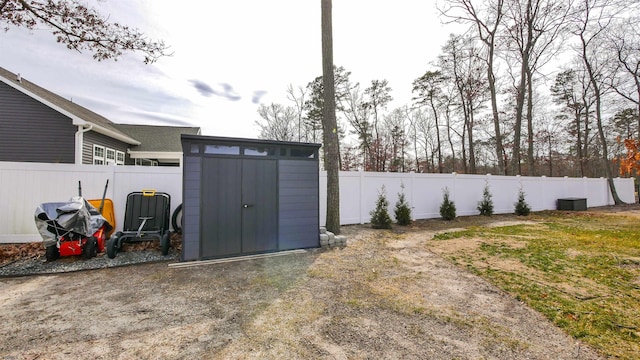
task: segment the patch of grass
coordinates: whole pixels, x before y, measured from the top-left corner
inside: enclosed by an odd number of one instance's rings
[[[537,216],[542,221],[534,225],[521,225],[491,228],[473,227],[463,231],[439,234],[435,239],[441,241],[469,238],[480,243],[476,248],[451,247],[445,255],[458,265],[486,278],[496,285],[543,314],[569,334],[591,345],[603,355],[623,359],[635,359],[640,352],[640,249],[640,219],[620,214],[609,214],[546,212]]]

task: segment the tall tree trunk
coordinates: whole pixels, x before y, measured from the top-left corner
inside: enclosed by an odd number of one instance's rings
[[[469,145],[469,156],[470,174],[476,174],[476,163],[474,142],[473,131],[474,117],[474,113],[475,109],[473,107],[473,103],[470,98],[468,102],[469,106],[469,110],[468,112],[469,120],[467,126],[468,137]]]
[[[534,140],[533,117],[533,82],[531,69],[527,69],[528,94],[527,107],[527,120],[528,142],[527,156],[528,174],[530,176],[536,176],[537,172],[535,168],[534,148]]]
[[[452,157],[452,171],[456,171],[456,153],[451,134],[450,113],[447,106],[447,110],[445,112],[445,116],[447,128],[447,137]],[[463,162],[463,167],[465,173],[466,171],[466,166]],[[464,139],[463,141],[463,147],[464,145]]]
[[[491,100],[492,111],[492,115],[494,126],[496,146],[496,152],[498,168],[498,173],[502,175],[506,175],[506,169],[502,139],[497,99],[496,81],[493,66],[494,48],[494,44],[492,40],[489,50],[487,74]]]
[[[581,123],[581,115],[580,110],[576,107],[574,110],[574,114],[576,126],[577,140],[576,150],[577,154],[577,158],[580,171],[580,176],[582,177],[586,176],[584,166],[583,145]]]
[[[443,173],[443,167],[441,147],[441,141],[439,127],[439,122],[438,113],[433,100],[433,95],[431,95],[430,100],[430,104],[434,115],[436,132],[437,145],[438,163],[438,171],[439,173]]]
[[[324,98],[323,115],[324,162],[327,173],[327,202],[326,229],[335,234],[340,234],[340,211],[339,188],[339,159],[340,153],[337,127],[334,80],[333,61],[332,24],[332,0],[321,0],[321,22],[322,44],[322,55]]]
[[[590,82],[593,88],[596,102],[596,118],[599,136],[601,141],[603,161],[609,187],[615,204],[617,205],[625,203],[620,198],[617,192],[613,178],[609,159],[608,158],[608,152],[605,134],[603,129],[601,109],[601,91],[592,67],[587,54],[587,44],[582,34],[581,36],[582,46],[582,58],[588,73]]]

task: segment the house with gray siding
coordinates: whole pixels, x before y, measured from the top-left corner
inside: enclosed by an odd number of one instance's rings
[[[56,163],[138,165],[160,165],[179,166],[182,157],[180,134],[200,135],[200,127],[182,127],[116,124],[102,116],[31,82],[19,75],[0,67],[0,161]]]

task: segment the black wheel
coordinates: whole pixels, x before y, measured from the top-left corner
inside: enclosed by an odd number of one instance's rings
[[[161,252],[163,256],[166,256],[168,254],[170,246],[170,234],[171,233],[167,232],[162,237],[160,241],[161,248]]]
[[[84,259],[88,260],[97,255],[97,240],[96,238],[92,236],[92,237],[88,238],[85,243],[82,250],[82,255]]]
[[[181,234],[182,228],[182,209],[183,205],[181,204],[176,207],[176,208],[173,213],[172,218],[172,226],[175,232],[179,234]]]
[[[106,251],[108,258],[112,259],[116,257],[117,251],[116,247],[117,237],[113,236],[107,240],[106,245]]]
[[[60,255],[59,250],[55,244],[50,246],[46,247],[45,257],[46,257],[47,262],[54,261],[60,257]]]

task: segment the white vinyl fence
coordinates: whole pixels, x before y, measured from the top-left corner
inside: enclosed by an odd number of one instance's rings
[[[587,207],[594,207],[614,204],[606,179],[555,177],[541,177],[446,174],[398,173],[353,172],[340,172],[340,210],[341,224],[369,223],[370,213],[375,207],[376,201],[383,185],[389,205],[389,212],[393,219],[393,210],[403,184],[405,197],[412,209],[412,218],[417,219],[438,218],[444,189],[449,190],[451,200],[455,203],[458,217],[479,214],[477,207],[482,198],[485,183],[489,185],[494,205],[494,214],[513,213],[520,188],[525,194],[525,199],[533,211],[550,210],[556,209],[556,199],[561,198],[587,198]],[[634,183],[632,178],[614,178],[618,194],[623,201],[629,203],[635,202]],[[321,224],[325,223],[326,205],[326,176],[320,175],[320,204]]]
[[[481,200],[485,182],[489,185],[493,198],[495,213],[512,213],[521,187],[525,193],[527,202],[534,211],[555,209],[557,198],[577,197],[586,198],[588,207],[614,204],[605,179],[559,178],[479,175],[351,172],[340,172],[341,224],[368,223],[380,190],[384,184],[390,213],[393,217],[393,208],[402,185],[414,219],[437,218],[444,188],[449,188],[451,200],[455,202],[458,216],[477,214],[477,203]],[[121,230],[127,194],[144,189],[153,189],[171,194],[171,213],[182,201],[182,168],[166,167],[102,166],[84,165],[0,162],[0,243],[11,243],[41,241],[34,222],[35,209],[40,203],[65,201],[78,194],[78,180],[82,185],[82,195],[88,199],[98,199],[102,197],[106,181],[109,181],[106,197],[114,202],[117,230]],[[633,179],[617,178],[615,182],[618,193],[624,202],[635,202]],[[326,173],[320,172],[320,223],[324,225],[326,210]]]

